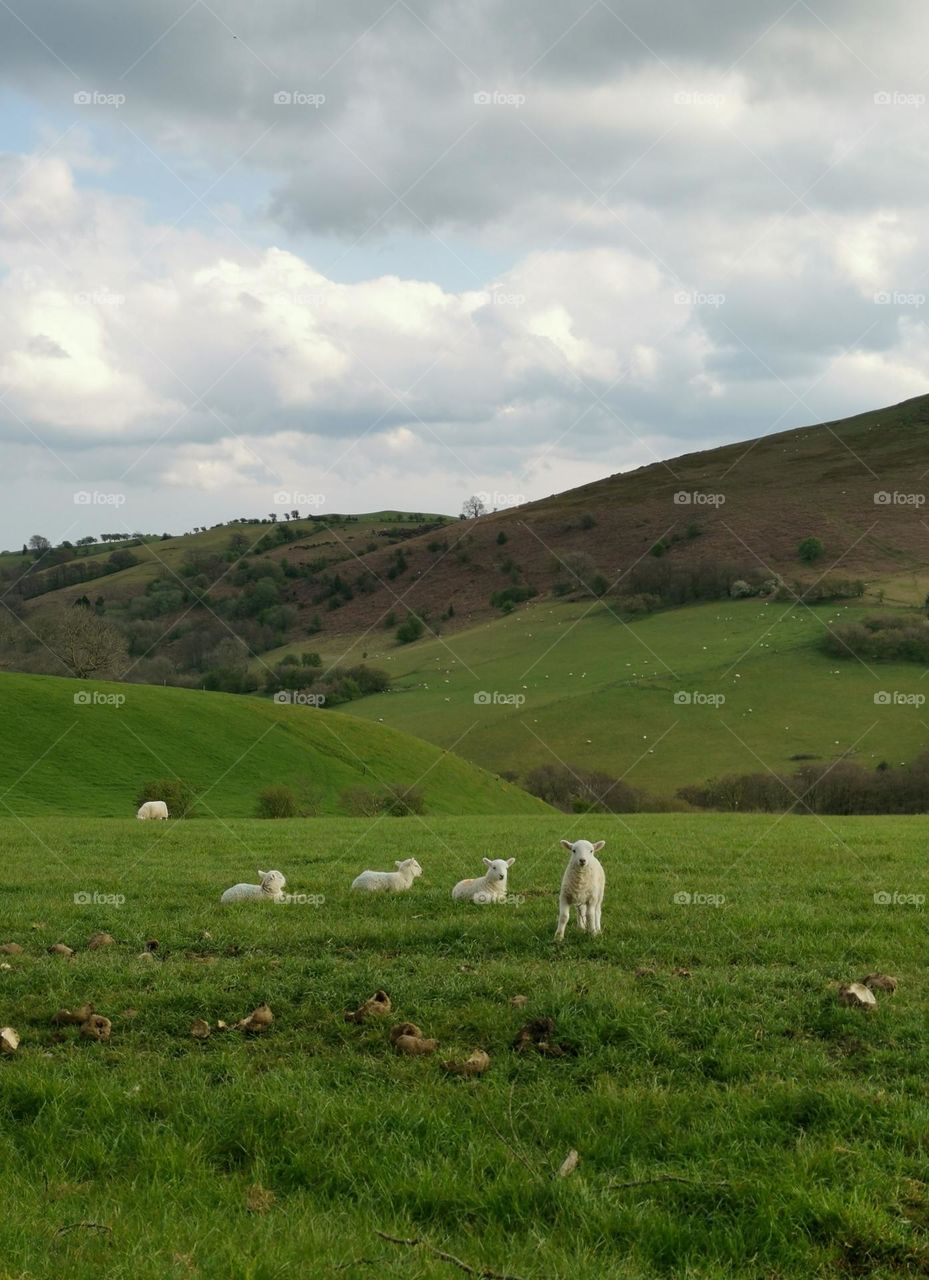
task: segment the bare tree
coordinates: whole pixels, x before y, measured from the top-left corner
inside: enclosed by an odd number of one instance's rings
[[[462,515],[467,519],[477,518],[487,513],[487,506],[479,495],[473,495],[464,502],[462,509]]]
[[[45,629],[45,640],[71,674],[79,678],[115,678],[122,675],[128,663],[128,649],[122,633],[106,620],[87,609],[74,607],[60,610],[49,622]]]
[[[35,534],[30,537],[28,545],[30,549],[37,557],[49,550],[51,545],[49,540],[44,536],[39,534]]]

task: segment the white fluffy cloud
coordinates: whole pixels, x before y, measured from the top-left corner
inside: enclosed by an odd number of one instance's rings
[[[330,510],[393,505],[452,510],[476,488],[531,497],[679,451],[891,402],[924,389],[929,272],[919,250],[929,194],[924,155],[926,14],[899,0],[879,11],[859,0],[702,6],[494,0],[470,12],[446,0],[361,0],[348,8],[234,1],[216,13],[199,3],[168,18],[160,2],[141,0],[131,24],[114,24],[104,1],[34,0],[27,27],[0,12],[0,71],[42,133],[33,155],[0,154],[0,433],[31,482],[28,496],[10,489],[0,539],[20,540],[45,511],[61,530],[75,486],[126,491],[125,520],[135,527],[181,526],[266,509],[276,490],[325,495]],[[402,243],[403,270],[378,271],[375,252]]]

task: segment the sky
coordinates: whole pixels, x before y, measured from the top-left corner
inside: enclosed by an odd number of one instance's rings
[[[2,0],[0,33],[0,547],[16,547],[37,531],[55,542],[105,531],[178,532],[227,519],[297,509],[303,514],[399,508],[456,513],[471,493],[504,507],[684,452],[860,412],[926,392],[928,259],[920,239],[929,214],[929,12],[909,1],[628,0],[351,0],[214,1]]]

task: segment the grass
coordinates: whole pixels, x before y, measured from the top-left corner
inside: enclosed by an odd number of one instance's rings
[[[0,1272],[5,1276],[162,1280],[166,1277],[401,1276],[442,1279],[459,1272],[426,1251],[388,1243],[375,1233],[421,1238],[471,1264],[528,1280],[844,1276],[894,1277],[929,1274],[925,913],[917,906],[875,904],[874,893],[926,894],[923,821],[663,815],[585,820],[555,817],[170,823],[48,818],[0,822],[4,937],[27,948],[0,976],[0,1020],[23,1035],[18,1055],[0,1060],[0,1166],[5,1170]],[[561,950],[552,941],[563,854],[556,841],[568,833],[606,839],[607,894],[601,939],[570,932]],[[435,1059],[399,1059],[389,1050],[386,1026],[348,1026],[341,1014],[380,986],[391,992],[397,1014],[441,1039],[441,1058],[487,1049],[490,1071],[471,1081],[445,1078]],[[521,905],[467,909],[450,901],[449,887],[486,853],[516,857],[510,886]],[[220,889],[271,864],[285,870],[292,892],[326,895],[323,906],[218,907]],[[346,888],[356,871],[415,853],[425,872],[410,894],[390,900],[351,899]],[[869,1015],[837,1006],[832,985],[876,969],[896,974],[901,988]],[[50,1015],[88,999],[114,1022],[108,1046],[55,1036]],[[199,1043],[188,1036],[192,1019],[238,1018],[266,999],[276,1017],[268,1036],[248,1042],[232,1031]],[[559,1060],[514,1054],[509,1045],[522,1020],[551,1015],[570,1054]],[[110,930],[118,944],[105,952],[83,949],[93,930]],[[123,905],[75,905],[74,894],[123,895]],[[680,893],[724,898],[721,906],[676,904]],[[58,939],[79,948],[71,962],[44,953]],[[135,955],[154,936],[164,960],[145,964]],[[570,1148],[582,1162],[568,1179],[554,1175]]]
[[[178,689],[3,673],[0,677],[0,789],[5,813],[128,816],[135,813],[139,788],[152,779],[181,777],[201,795],[200,812],[220,818],[255,815],[259,792],[271,783],[291,786],[300,804],[325,813],[339,812],[343,790],[356,787],[377,791],[394,782],[421,790],[429,813],[540,813],[548,808],[525,792],[438,748],[382,725],[372,725],[333,711],[282,705],[269,700]],[[91,701],[75,703],[76,695]]]
[[[523,776],[535,765],[559,762],[605,771],[658,794],[670,795],[680,786],[730,772],[795,771],[798,758],[829,761],[846,756],[868,766],[910,759],[926,746],[925,712],[917,705],[875,705],[874,694],[880,691],[929,694],[919,664],[866,664],[829,657],[818,647],[826,625],[871,615],[877,606],[835,605],[810,608],[751,600],[714,602],[661,612],[624,625],[606,604],[540,604],[452,636],[398,648],[374,632],[364,639],[370,665],[383,667],[394,677],[395,690],[351,704],[348,714],[383,721],[455,750],[470,760],[498,772],[511,769]],[[523,697],[524,705],[474,703],[478,691]],[[720,706],[694,700],[682,706],[674,697],[681,693],[725,698]],[[350,649],[345,661],[358,661],[361,653]]]

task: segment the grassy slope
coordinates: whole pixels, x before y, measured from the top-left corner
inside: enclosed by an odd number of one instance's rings
[[[272,783],[288,783],[302,799],[314,799],[324,812],[335,812],[342,789],[359,784],[376,790],[381,782],[419,783],[431,813],[538,813],[540,804],[525,793],[424,742],[379,725],[372,726],[334,712],[289,707],[262,700],[147,686],[76,681],[5,673],[0,676],[0,786],[5,805],[19,814],[64,813],[108,816],[132,813],[138,788],[148,779],[179,775],[205,794],[202,809],[219,817],[252,815],[260,789]],[[81,690],[125,697],[125,705],[74,705],[74,695]]]
[[[0,976],[0,1023],[17,1026],[24,1042],[16,1058],[0,1060],[0,1164],[5,1172],[0,1244],[3,1274],[37,1280],[151,1280],[395,1274],[445,1280],[454,1270],[427,1254],[386,1243],[374,1231],[424,1238],[471,1264],[534,1280],[852,1276],[885,1278],[929,1272],[929,1198],[925,1162],[929,1060],[924,910],[874,905],[874,891],[926,894],[923,822],[917,819],[838,820],[641,816],[627,824],[607,817],[573,831],[607,838],[605,935],[593,941],[571,930],[560,954],[551,942],[566,818],[349,821],[302,823],[171,824],[37,819],[29,827],[0,821],[3,936],[27,947]],[[436,1061],[395,1058],[383,1026],[346,1026],[340,1013],[384,985],[398,1012],[440,1038],[443,1057],[485,1047],[493,1059],[487,1076],[470,1082],[443,1078]],[[450,902],[447,888],[488,850],[516,856],[511,885],[522,906],[466,910]],[[284,868],[294,892],[325,894],[323,907],[219,908],[218,890],[269,862]],[[350,899],[346,887],[356,870],[415,852],[426,872],[411,894],[392,900]],[[901,989],[869,1016],[837,1006],[830,984],[878,969],[898,975]],[[239,1017],[266,998],[277,1018],[267,1038],[248,1043],[232,1032],[200,1044],[187,1035],[191,1020]],[[88,998],[114,1021],[107,1047],[54,1036],[49,1015]],[[557,1060],[514,1055],[508,1045],[524,1017],[551,1016],[577,1055]],[[78,947],[99,927],[114,933],[118,947],[61,961],[43,953],[59,937]],[[123,907],[75,907],[75,891],[124,894]],[[257,1184],[277,1197],[264,1215],[246,1213],[247,1194]],[[145,938],[159,938],[165,961],[147,966],[134,958]],[[723,895],[723,907],[675,905],[679,893]],[[552,1176],[571,1147],[581,1154],[579,1170],[565,1181]],[[637,965],[655,967],[655,977],[633,979]],[[516,992],[530,997],[524,1010],[507,1004]]]
[[[36,598],[36,607],[44,608],[53,603],[67,603],[94,587],[108,599],[123,599],[142,594],[150,581],[157,577],[172,577],[191,556],[225,552],[234,534],[243,537],[250,548],[274,528],[271,524],[256,521],[248,524],[230,524],[208,529],[204,532],[180,534],[164,540],[156,538],[128,548],[139,562],[131,567],[86,583],[76,584]],[[334,539],[328,531],[307,520],[292,522],[293,528],[304,531],[299,538],[277,553],[300,558],[300,549],[334,546],[336,555],[350,554],[349,548],[359,554],[377,527],[406,528],[421,523],[400,511],[386,510],[360,514],[350,523],[337,526],[338,537]],[[94,561],[105,561],[121,544],[100,544],[79,556]],[[0,556],[0,565],[21,570],[30,562],[16,552]],[[423,520],[430,521],[446,518],[424,513]]]
[[[680,786],[730,771],[795,770],[795,754],[830,760],[847,752],[866,765],[910,759],[929,742],[929,720],[924,709],[906,705],[874,705],[874,693],[883,690],[929,694],[929,684],[917,664],[881,664],[869,668],[853,659],[838,662],[817,647],[825,623],[851,619],[874,610],[841,606],[797,608],[751,600],[713,603],[664,612],[624,625],[604,605],[540,604],[466,632],[397,649],[373,634],[364,640],[370,662],[392,672],[396,690],[351,705],[352,715],[380,719],[458,752],[494,770],[515,769],[522,775],[535,764],[562,761],[608,772],[667,796]],[[480,690],[525,696],[524,707],[474,705],[474,693]],[[678,690],[726,697],[722,707],[674,704]]]

